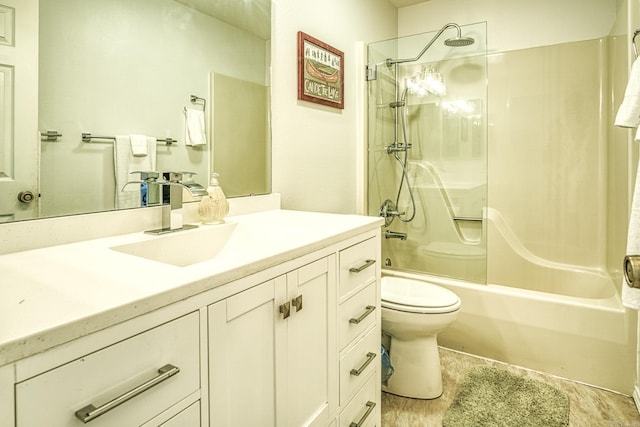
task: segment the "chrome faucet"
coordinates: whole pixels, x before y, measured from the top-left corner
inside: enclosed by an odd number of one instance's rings
[[[121,191],[125,191],[125,188],[131,184],[139,184],[140,196],[140,206],[143,207],[150,206],[158,203],[158,192],[151,189],[156,187],[152,187],[153,184],[157,184],[157,180],[159,176],[158,172],[152,171],[134,171],[129,174],[140,174],[140,180],[130,180],[123,185]]]
[[[197,225],[183,224],[183,202],[182,197],[183,193],[183,189],[187,189],[192,196],[203,196],[207,195],[206,189],[201,185],[195,182],[191,177],[195,173],[187,172],[164,172],[162,175],[162,180],[158,180],[152,183],[162,186],[162,228],[145,231],[145,233],[155,235],[190,229],[197,228]],[[190,177],[185,180],[185,175]]]

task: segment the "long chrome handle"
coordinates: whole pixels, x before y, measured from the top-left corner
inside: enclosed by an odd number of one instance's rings
[[[357,318],[352,318],[348,321],[353,324],[358,324],[374,311],[376,307],[375,306],[367,305],[365,311],[362,315]]]
[[[453,220],[458,221],[465,221],[482,222],[483,220],[483,218],[479,217],[453,217]]]
[[[287,301],[286,303],[280,305],[279,308],[279,312],[283,314],[283,319],[285,319],[289,317],[290,315],[290,302]]]
[[[302,295],[299,295],[291,300],[291,305],[292,305],[296,308],[296,312],[298,312],[302,310],[303,306],[303,299]]]
[[[350,427],[361,427],[364,423],[375,407],[376,403],[371,401],[367,401],[366,405],[367,409],[365,413],[357,423],[353,422],[350,425]]]
[[[96,408],[92,403],[80,409],[75,412],[76,417],[84,423],[87,423],[100,416],[151,388],[166,380],[170,377],[178,373],[180,369],[174,365],[168,364],[158,370],[159,375],[151,379],[129,391]]]
[[[375,260],[371,259],[367,259],[364,263],[364,264],[358,267],[353,267],[348,270],[353,273],[358,273],[369,267],[374,264],[375,264]]]
[[[376,355],[376,353],[370,352],[366,354],[367,358],[367,359],[362,366],[358,369],[352,369],[350,372],[351,375],[358,376],[362,373],[371,362],[375,359]]]

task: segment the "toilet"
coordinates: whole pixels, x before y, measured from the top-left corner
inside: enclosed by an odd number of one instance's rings
[[[381,294],[383,343],[389,337],[388,348],[394,372],[383,387],[383,391],[402,396],[421,399],[433,399],[439,397],[443,391],[440,361],[437,343],[437,335],[456,320],[461,306],[461,300],[455,293],[434,284],[417,280],[395,277],[382,277],[381,282]]]

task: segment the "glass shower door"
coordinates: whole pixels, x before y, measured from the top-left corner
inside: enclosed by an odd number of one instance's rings
[[[434,32],[369,44],[368,49],[369,84],[368,214],[385,216],[387,226],[383,229],[382,253],[386,268],[445,276],[480,283],[486,283],[486,242],[483,217],[487,203],[487,70],[485,22],[462,27],[462,33],[475,39],[473,46],[449,47],[442,42],[451,36],[444,32],[418,61],[387,65],[388,58],[413,58],[435,36]]]

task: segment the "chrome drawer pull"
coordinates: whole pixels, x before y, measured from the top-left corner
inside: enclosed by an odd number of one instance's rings
[[[362,322],[366,317],[374,311],[376,307],[375,306],[367,305],[365,311],[362,315],[357,318],[352,318],[348,321],[353,324],[358,324]]]
[[[168,364],[158,369],[159,375],[104,404],[96,408],[92,403],[75,412],[76,417],[84,423],[87,423],[100,416],[151,388],[166,380],[180,371],[179,367]]]
[[[358,369],[352,369],[350,372],[351,375],[358,376],[362,373],[371,362],[375,359],[376,355],[376,353],[370,352],[366,354],[367,358],[367,359],[362,366]]]
[[[348,270],[353,273],[358,273],[369,267],[374,264],[375,264],[376,261],[372,259],[367,259],[364,263],[364,264],[358,267],[353,267]]]
[[[358,422],[359,423],[351,422],[351,423],[349,427],[360,427],[363,425],[367,418],[376,406],[376,402],[368,401],[366,404],[367,408],[366,412]]]

